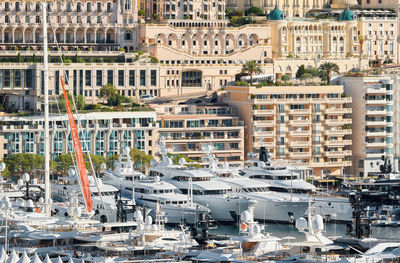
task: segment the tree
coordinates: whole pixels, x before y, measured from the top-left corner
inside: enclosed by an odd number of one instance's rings
[[[78,110],[84,110],[85,108],[86,103],[85,101],[85,97],[82,95],[78,95],[75,99],[76,107],[77,105]]]
[[[141,17],[145,15],[145,11],[143,9],[139,9],[141,10],[138,10],[138,16],[142,16]]]
[[[144,168],[149,167],[150,163],[153,158],[153,156],[142,151],[136,148],[132,148],[130,152],[130,155],[135,165],[135,167],[142,168]]]
[[[73,159],[71,154],[69,153],[66,154],[63,154],[58,156],[55,160],[57,164],[57,170],[63,174],[67,174],[69,169],[74,166],[74,162],[72,161],[76,158]],[[72,150],[71,148],[70,150]]]
[[[93,166],[95,170],[96,173],[99,173],[101,169],[101,164],[106,163],[106,159],[104,156],[98,155],[90,154],[90,159],[92,160]],[[88,154],[84,154],[84,158],[87,170],[90,171],[92,170],[91,167]]]
[[[22,58],[20,53],[18,53],[17,58],[17,62],[21,63],[22,61],[23,63],[23,58]]]
[[[10,174],[17,174],[21,175],[25,173],[31,174],[35,169],[42,169],[44,166],[44,156],[36,154],[24,153],[19,153],[21,154],[16,154],[5,157],[4,162],[9,170]]]
[[[311,79],[313,76],[309,73],[305,73],[301,76],[301,80],[305,80],[305,81],[307,84],[307,80]]]
[[[322,76],[321,78],[322,80],[322,77],[326,77],[327,84],[329,85],[331,81],[331,74],[332,72],[339,73],[339,68],[337,64],[329,62],[324,62],[326,63],[321,64],[318,69],[319,71],[320,76]]]
[[[285,83],[290,80],[290,78],[288,74],[284,74],[283,76],[282,74],[281,80],[285,82]]]
[[[108,168],[112,170],[116,169],[115,168],[115,163],[118,161],[119,155],[111,155],[106,158],[106,163],[105,161],[107,168]]]
[[[363,53],[363,49],[364,37],[362,35],[358,35],[358,39],[360,52],[360,58],[362,57]]]
[[[262,73],[261,67],[255,62],[257,61],[247,61],[242,67],[241,73],[246,74],[250,76],[250,84],[253,85],[253,78],[254,74],[258,74]]]
[[[113,95],[108,99],[107,104],[109,106],[121,107],[122,105],[122,103],[127,103],[131,102],[130,99],[124,96],[117,93]]]
[[[103,86],[100,90],[100,92],[99,97],[103,99],[108,101],[113,95],[117,94],[117,90],[111,84],[107,83],[107,84]]]
[[[298,79],[302,78],[301,77],[305,72],[305,67],[306,66],[303,65],[299,66],[299,67],[296,73],[296,78]]]
[[[225,14],[227,18],[231,18],[232,14],[233,14],[233,10],[231,8],[227,7],[225,10]]]
[[[246,10],[246,15],[251,15],[260,16],[264,15],[264,11],[261,9],[257,7],[254,6]]]

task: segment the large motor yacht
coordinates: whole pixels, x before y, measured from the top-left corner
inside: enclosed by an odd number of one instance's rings
[[[161,138],[160,143],[161,161],[157,163],[158,162],[153,161],[150,169],[150,176],[156,176],[162,178],[160,179],[172,184],[183,194],[188,194],[191,200],[204,206],[208,207],[211,211],[213,219],[217,221],[232,222],[236,221],[240,215],[241,212],[246,210],[257,202],[253,198],[244,197],[232,192],[232,187],[228,184],[218,180],[216,180],[212,174],[203,170],[190,168],[181,162],[179,165],[173,164],[172,160],[168,157],[163,138]]]
[[[178,189],[172,184],[162,181],[157,177],[147,177],[143,174],[135,171],[134,166],[129,154],[130,149],[126,146],[119,157],[114,170],[103,170],[103,181],[121,190],[124,197],[132,200],[134,198],[137,204],[152,209],[150,213],[154,218],[154,213],[157,203],[165,214],[169,224],[179,224],[183,223],[194,224],[198,221],[201,215],[210,213],[210,210],[206,207],[191,201],[188,195],[184,195],[178,192]]]
[[[275,166],[268,158],[268,154],[264,147],[261,147],[259,157],[257,160],[255,154],[249,154],[249,159],[246,163],[245,167],[241,170],[240,174],[249,178],[256,179],[269,184],[269,190],[281,193],[288,193],[297,197],[309,195],[312,199],[313,203],[311,207],[311,213],[318,213],[326,219],[334,221],[347,222],[352,221],[352,208],[348,199],[340,196],[333,196],[323,192],[318,192],[315,186],[302,179],[294,172],[283,166]]]
[[[274,192],[269,190],[270,185],[268,183],[246,177],[240,176],[237,168],[230,167],[227,162],[219,163],[215,156],[212,154],[212,150],[210,146],[203,146],[204,152],[206,155],[203,159],[210,164],[205,170],[213,174],[216,178],[215,180],[228,184],[232,189],[232,191],[243,197],[251,198],[257,201],[255,205],[254,214],[254,219],[264,222],[271,222],[294,223],[294,219],[298,217],[303,216],[307,209],[308,205],[308,197],[299,196],[295,196],[288,193],[282,193]]]

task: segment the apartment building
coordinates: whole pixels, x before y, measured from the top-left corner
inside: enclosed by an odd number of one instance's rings
[[[155,111],[141,112],[94,112],[79,115],[78,123],[79,127],[79,134],[83,152],[104,156],[119,154],[121,149],[126,146],[137,148],[149,154],[156,154],[155,141],[158,139],[157,134],[156,115]],[[0,116],[0,137],[4,143],[0,145],[2,149],[0,151],[2,160],[7,155],[22,153],[27,153],[44,154],[44,116],[13,117]],[[58,156],[65,153],[74,152],[72,138],[67,115],[50,115],[50,146],[51,158],[54,159]]]
[[[225,18],[225,0],[201,0],[203,1],[196,0],[192,1],[182,0],[174,0],[170,1],[162,0],[141,0],[141,6],[145,12],[145,19],[154,18],[152,14],[157,14],[159,19],[166,19],[181,20],[185,19],[194,20],[220,20]]]
[[[371,60],[375,60],[378,65],[386,62],[391,62],[398,63],[398,44],[397,39],[399,34],[398,30],[398,19],[396,11],[390,9],[386,10],[361,9],[354,11],[358,17],[358,27],[362,45],[360,49],[362,52],[362,56]]]
[[[340,82],[344,87],[345,93],[349,95],[353,98],[353,102],[358,102],[352,104],[352,132],[353,171],[354,175],[362,177],[367,176],[372,172],[379,172],[383,161],[381,160],[382,156],[390,158],[396,169],[398,169],[398,142],[396,130],[398,116],[397,112],[398,90],[398,81],[397,77],[391,76],[377,76],[373,77],[344,77],[340,78]]]
[[[230,86],[226,88],[227,93],[225,101],[234,107],[245,124],[245,153],[256,151],[262,146],[268,149],[273,159],[287,159],[295,163],[311,167],[316,177],[324,177],[328,175],[336,176],[342,174],[345,168],[351,166],[351,141],[349,137],[352,132],[350,128],[352,121],[350,117],[351,109],[346,106],[353,101],[350,97],[344,95],[343,86],[270,86],[258,88],[254,87],[244,87]]]
[[[164,138],[169,153],[184,155],[203,165],[208,164],[203,160],[205,147],[209,145],[213,148],[213,154],[221,161],[225,161],[234,164],[241,164],[244,160],[244,125],[235,114],[231,106],[225,105],[219,105],[214,104],[210,105],[165,105],[157,106],[157,116],[159,136]]]
[[[91,0],[86,2],[74,1],[52,1],[47,3],[48,21],[48,40],[50,49],[59,50],[77,50],[78,48],[82,50],[117,50],[124,47],[128,50],[137,50],[138,46],[137,27],[138,26],[136,0],[110,1],[95,1]],[[37,50],[41,49],[41,39],[42,31],[41,19],[42,15],[41,8],[41,3],[28,1],[4,1],[0,6],[0,48],[3,50],[16,49],[20,50],[33,49]]]

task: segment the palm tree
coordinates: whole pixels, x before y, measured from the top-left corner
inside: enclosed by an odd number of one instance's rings
[[[250,84],[253,85],[253,75],[256,74],[262,73],[261,67],[255,62],[257,61],[247,61],[242,67],[241,73],[246,74],[250,76]]]
[[[318,69],[319,71],[319,75],[320,75],[322,79],[322,77],[326,77],[327,83],[329,86],[331,79],[331,74],[332,72],[339,73],[339,68],[337,64],[329,62],[324,62],[326,63],[321,64]]]

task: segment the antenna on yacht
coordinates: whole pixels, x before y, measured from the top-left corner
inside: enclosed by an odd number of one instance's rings
[[[44,94],[44,144],[45,166],[45,211],[47,216],[51,216],[51,208],[50,204],[51,200],[50,191],[50,160],[49,137],[49,105],[48,82],[48,50],[47,27],[47,1],[41,1],[42,11],[42,20],[43,42],[43,72]]]

